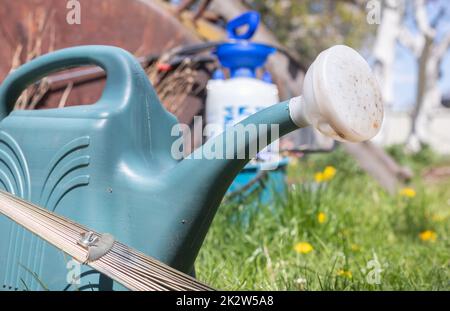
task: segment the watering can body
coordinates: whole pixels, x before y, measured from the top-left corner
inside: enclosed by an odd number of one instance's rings
[[[129,53],[117,48],[96,46],[89,46],[64,50],[44,56],[20,68],[4,81],[0,93],[4,119],[0,122],[0,188],[100,232],[109,232],[122,242],[186,271],[191,269],[176,261],[178,228],[184,229],[182,221],[174,221],[177,208],[164,198],[163,178],[158,175],[178,163],[170,156],[171,144],[177,138],[170,135],[170,130],[177,120],[162,107],[140,66]],[[4,290],[38,290],[47,287],[54,290],[68,288],[68,278],[76,277],[77,267],[66,255],[1,215],[0,220],[0,288]],[[100,100],[93,105],[34,111],[14,111],[6,116],[17,95],[30,83],[55,70],[84,64],[95,64],[104,68],[108,76],[104,92]],[[90,283],[89,289],[108,286],[108,279],[102,285],[100,274],[81,270],[82,278],[78,288]]]

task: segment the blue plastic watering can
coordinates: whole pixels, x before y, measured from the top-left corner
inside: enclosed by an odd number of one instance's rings
[[[338,46],[321,53],[305,79],[304,96],[274,105],[251,116],[241,122],[240,126],[257,125],[257,132],[250,132],[242,139],[235,139],[235,135],[229,135],[233,128],[209,140],[189,157],[180,161],[173,158],[173,145],[180,137],[170,135],[177,121],[160,103],[142,68],[132,55],[120,48],[101,46],[83,46],[58,51],[38,58],[24,65],[9,75],[0,86],[0,188],[55,212],[96,231],[111,233],[118,240],[186,273],[192,273],[195,259],[217,209],[228,187],[251,157],[240,158],[236,155],[256,144],[259,151],[267,144],[261,141],[261,136],[271,137],[271,125],[277,126],[280,136],[301,127],[311,124],[326,134],[342,139],[357,141],[366,140],[377,133],[382,117],[382,107],[378,89],[368,66],[358,53],[347,47]],[[43,285],[52,290],[71,289],[66,280],[70,269],[70,259],[61,251],[34,236],[5,217],[0,216],[0,290],[43,289]],[[95,64],[101,67],[107,72],[107,82],[100,100],[92,105],[43,110],[10,111],[21,93],[28,85],[53,72],[70,67]],[[83,266],[79,289],[121,289],[120,284],[114,284],[95,271]],[[226,157],[204,158],[205,150],[210,150],[222,145],[223,150],[233,150]]]

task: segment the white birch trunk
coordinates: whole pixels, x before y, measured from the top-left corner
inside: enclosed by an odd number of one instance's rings
[[[419,70],[415,108],[412,114],[412,124],[410,134],[407,141],[407,149],[413,152],[417,152],[421,149],[423,144],[429,143],[431,135],[430,126],[434,111],[440,106],[442,99],[442,93],[439,86],[439,76],[440,66],[444,56],[450,45],[450,34],[446,35],[438,44],[436,41],[436,30],[431,27],[427,16],[425,0],[415,0],[416,21],[420,32],[415,38],[405,45],[411,49],[418,59]]]
[[[398,37],[400,33],[404,12],[404,0],[385,0],[383,3],[381,18],[381,23],[378,27],[375,43],[373,49],[373,56],[375,60],[373,69],[380,85],[385,106],[391,106],[394,101],[394,94],[393,89],[394,77],[393,68],[395,60],[396,45]],[[389,129],[389,125],[386,120],[383,123],[380,133],[376,136],[374,140],[376,143],[383,144],[386,134]]]

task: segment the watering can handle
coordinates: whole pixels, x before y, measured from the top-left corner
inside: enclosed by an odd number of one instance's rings
[[[138,83],[138,79],[147,78],[140,75],[145,75],[141,67],[132,55],[126,51],[117,47],[107,46],[83,46],[64,49],[41,56],[23,65],[9,75],[0,86],[0,120],[4,118],[13,110],[13,106],[24,89],[31,84],[54,72],[83,65],[97,65],[106,71],[107,79],[106,84],[101,98],[96,105],[100,105],[100,102],[105,103],[104,112],[113,112],[125,107],[129,102],[129,98]],[[87,113],[90,109],[84,109]]]
[[[236,39],[247,40],[251,38],[257,30],[260,20],[260,16],[258,12],[253,11],[249,11],[229,21],[226,27],[227,31],[227,34],[230,39]],[[238,29],[248,24],[248,28],[246,32],[239,34]]]

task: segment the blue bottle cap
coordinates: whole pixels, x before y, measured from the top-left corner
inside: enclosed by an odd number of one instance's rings
[[[256,77],[255,73],[256,69],[263,66],[267,60],[268,56],[276,51],[276,48],[263,44],[250,42],[248,41],[254,34],[259,24],[260,18],[259,13],[253,11],[249,11],[230,21],[227,25],[227,32],[230,42],[225,43],[218,46],[215,53],[217,55],[222,66],[226,67],[230,69],[230,75],[232,78],[239,77]],[[242,33],[238,32],[239,28],[247,25],[247,30]]]

